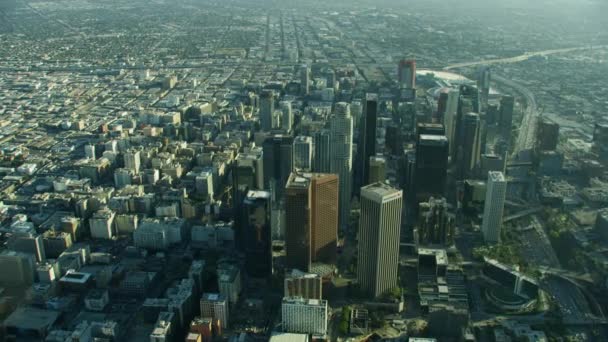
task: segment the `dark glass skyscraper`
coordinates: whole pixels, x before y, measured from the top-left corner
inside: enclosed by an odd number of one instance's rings
[[[500,118],[499,123],[500,129],[503,134],[505,138],[509,139],[511,131],[512,126],[513,116],[515,101],[512,96],[502,96],[500,103]]]
[[[449,147],[447,138],[443,135],[419,134],[416,150],[416,156],[415,185],[416,199],[417,203],[428,200],[431,196],[439,197],[444,195],[447,178],[448,159]]]
[[[461,146],[459,146],[460,150],[460,176],[462,180],[473,175],[473,173],[478,164],[480,156],[480,132],[481,134],[480,125],[480,116],[476,113],[467,113],[463,119],[463,138]]]
[[[264,180],[264,185],[265,189],[270,189],[274,199],[277,200],[281,198],[284,193],[285,185],[293,167],[293,137],[289,135],[277,134],[267,138],[263,144],[263,158]]]
[[[367,94],[364,104],[361,132],[359,142],[362,146],[360,149],[361,153],[359,157],[360,169],[364,172],[360,173],[360,186],[367,185],[369,178],[369,161],[371,156],[375,155],[376,145],[376,133],[378,109],[378,98],[377,94]]]
[[[316,132],[315,132],[313,137],[314,143],[314,156],[313,169],[315,172],[324,173],[330,172],[330,134],[331,136],[330,130],[326,129],[322,129]]]
[[[259,116],[261,129],[264,131],[269,131],[273,129],[273,125],[274,107],[275,98],[274,93],[270,90],[264,90],[260,96],[260,105]]]
[[[270,193],[266,191],[249,191],[246,196],[243,202],[242,220],[244,227],[242,231],[246,259],[245,264],[247,272],[250,276],[257,277],[267,277],[271,275],[272,271],[271,240],[271,224],[270,217],[271,213],[270,200]]]

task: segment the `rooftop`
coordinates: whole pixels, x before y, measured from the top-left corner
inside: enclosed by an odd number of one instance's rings
[[[503,182],[505,181],[505,177],[503,173],[499,171],[490,171],[488,174],[488,179],[494,181]]]
[[[284,333],[273,333],[273,334],[270,339],[270,342],[306,342],[309,340],[307,334]]]
[[[428,256],[433,255],[435,256],[437,265],[446,265],[448,264],[448,260],[447,253],[445,249],[435,249],[423,248],[419,248],[418,250],[418,254],[420,255],[424,255]]]
[[[361,188],[361,195],[375,201],[382,202],[391,200],[402,196],[402,191],[398,189],[394,188],[387,184],[381,182],[377,182],[366,186]]]
[[[56,322],[60,314],[59,312],[40,309],[29,307],[20,307],[11,314],[4,322],[4,326],[13,327],[24,330],[43,330],[49,327]]]

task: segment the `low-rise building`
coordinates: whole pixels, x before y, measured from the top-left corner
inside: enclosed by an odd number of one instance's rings
[[[283,330],[286,332],[311,334],[318,336],[324,336],[327,334],[328,314],[328,305],[326,300],[309,299],[305,299],[297,297],[285,297],[282,302],[282,318]]]

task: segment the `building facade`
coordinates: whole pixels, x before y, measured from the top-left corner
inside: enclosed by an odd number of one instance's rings
[[[331,173],[337,174],[339,178],[339,188],[340,192],[339,199],[339,218],[341,227],[345,227],[348,223],[350,215],[350,209],[352,190],[353,166],[353,120],[350,114],[350,108],[348,104],[342,102],[336,104],[335,114],[331,116],[330,120],[331,134],[331,140],[330,149],[331,153],[330,162],[330,169]]]
[[[397,286],[397,272],[399,260],[399,250],[401,222],[403,192],[383,183],[375,183],[361,188],[361,212],[358,237],[359,243],[357,277],[359,285],[366,294],[372,297],[377,297]]]
[[[325,336],[327,333],[328,311],[328,305],[326,300],[306,299],[295,297],[284,297],[282,304],[282,316],[283,330],[286,332],[311,334],[318,336]]]
[[[486,242],[491,243],[496,243],[500,241],[500,237],[502,224],[505,198],[506,198],[507,182],[503,173],[501,172],[493,171],[488,173],[488,177],[486,194],[482,226],[482,231]]]
[[[336,256],[338,217],[338,178],[335,174],[292,173],[286,187],[286,237],[287,267],[308,271],[311,264],[316,262],[334,264]]]

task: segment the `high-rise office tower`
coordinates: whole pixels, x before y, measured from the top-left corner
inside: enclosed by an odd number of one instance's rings
[[[294,150],[293,155],[293,164],[294,169],[298,170],[307,171],[312,171],[313,151],[313,142],[312,137],[306,136],[297,136],[294,141],[294,145],[293,146]]]
[[[475,86],[465,85],[461,85],[459,88],[459,96],[457,109],[455,123],[455,136],[453,141],[450,141],[450,144],[454,144],[453,154],[451,156],[453,161],[458,161],[459,155],[458,155],[461,151],[460,146],[462,146],[465,139],[464,128],[464,118],[467,113],[479,113],[479,92]]]
[[[354,129],[359,129],[359,127],[363,111],[363,105],[361,101],[359,100],[354,100],[353,102],[352,100],[350,107],[351,111],[351,115],[353,119],[353,121]]]
[[[447,89],[442,89],[439,94],[439,96],[437,102],[437,110],[435,118],[441,120],[445,117],[445,113],[447,108],[447,104],[449,96],[449,90]]]
[[[456,144],[456,131],[457,121],[458,105],[460,94],[459,89],[450,89],[448,93],[448,97],[443,121],[445,126],[446,136],[448,140],[449,146],[449,155],[452,156],[456,154],[454,152]]]
[[[339,208],[340,213],[339,218],[341,227],[345,227],[348,223],[350,215],[350,207],[352,191],[352,171],[353,150],[352,146],[353,142],[353,120],[350,114],[350,109],[347,103],[340,102],[336,104],[335,112],[330,119],[331,140],[330,149],[331,153],[330,162],[330,171],[338,175],[340,184],[339,189],[340,193]]]
[[[337,231],[338,225],[338,177],[333,174],[299,173],[292,173],[287,183],[285,196],[286,218],[286,263],[288,267],[308,271],[312,263],[319,263],[334,264],[336,257]]]
[[[268,191],[249,191],[243,203],[243,209],[242,213],[245,217],[243,218],[244,228],[241,232],[244,238],[245,252],[246,259],[245,263],[245,267],[249,275],[255,277],[269,277],[272,273],[272,260],[271,249],[272,245],[271,236],[271,223],[270,219],[271,215],[270,196]]]
[[[514,108],[515,102],[514,97],[510,96],[503,96],[500,101],[500,117],[499,124],[501,131],[506,139],[509,139],[512,127]]]
[[[267,137],[263,144],[263,158],[264,180],[264,189],[270,190],[274,200],[280,200],[284,192],[285,185],[290,174],[293,168],[293,137],[289,135],[278,134]]]
[[[369,161],[371,156],[375,155],[376,151],[376,135],[378,106],[378,98],[377,94],[366,94],[366,98],[364,103],[364,107],[359,145],[362,144],[360,149],[361,153],[358,157],[360,161],[359,169],[363,171],[360,178],[359,185],[362,186],[368,184],[369,174]]]
[[[361,211],[359,227],[358,263],[357,276],[359,285],[364,292],[371,296],[376,297],[397,286],[397,276],[399,260],[399,251],[403,192],[383,183],[375,183],[361,188]]]
[[[246,184],[251,189],[264,189],[263,156],[263,151],[262,147],[255,146],[257,147],[246,147],[242,152],[237,155],[233,171],[233,176],[238,184]]]
[[[478,71],[477,89],[478,88],[480,92],[480,100],[481,108],[484,113],[487,108],[489,96],[491,77],[491,72],[489,67],[485,66]]]
[[[480,119],[478,113],[467,113],[463,119],[463,138],[462,145],[458,147],[461,149],[460,174],[461,179],[467,178],[472,176],[474,171],[478,164],[480,156]]]
[[[261,130],[265,131],[269,131],[273,129],[274,115],[274,108],[275,96],[273,91],[269,90],[264,90],[260,96],[260,103],[259,118],[260,122]]]
[[[233,211],[235,220],[234,224],[235,230],[235,242],[238,249],[244,248],[244,237],[241,232],[245,223],[242,219],[242,209],[243,201],[250,190],[259,189],[264,189],[263,160],[263,151],[261,147],[253,147],[251,148],[246,148],[243,152],[238,154],[232,168],[232,197]]]
[[[292,102],[288,101],[281,101],[279,105],[280,105],[281,113],[281,127],[284,131],[288,133],[291,131],[293,124],[294,117],[293,116],[292,106]]]
[[[415,89],[416,75],[416,60],[400,60],[398,68],[398,77],[399,83],[402,88],[411,89]]]
[[[447,138],[443,135],[439,135],[421,134],[418,139],[416,149],[415,192],[416,202],[427,201],[431,196],[439,197],[444,195],[447,177],[449,144]]]
[[[131,150],[124,153],[124,163],[125,169],[127,169],[132,170],[136,175],[137,173],[138,175],[141,164],[141,155],[140,151],[132,150]]]
[[[484,212],[482,224],[482,231],[485,241],[489,243],[496,243],[500,241],[501,230],[503,217],[504,205],[506,196],[507,182],[503,173],[496,171],[488,172],[488,177],[485,202],[484,207]]]
[[[383,182],[386,180],[386,159],[382,156],[375,155],[371,157],[369,162],[370,164],[370,183]]]
[[[331,130],[326,129],[322,129],[314,133],[313,138],[314,151],[313,160],[313,170],[318,173],[330,173],[331,149]],[[352,147],[351,152],[352,154]]]
[[[308,95],[310,92],[310,75],[311,71],[309,66],[308,68],[308,65],[302,65],[300,68],[301,89],[302,96],[303,95]]]
[[[416,154],[415,150],[409,150],[405,152],[405,153],[401,161],[401,166],[400,170],[402,175],[400,182],[401,187],[408,196],[406,196],[405,200],[408,207],[411,208],[416,202],[415,194],[416,188],[415,178],[416,176]]]
[[[559,132],[560,128],[559,124],[544,119],[539,121],[538,128],[537,149],[541,151],[554,151],[557,147],[559,140]]]

